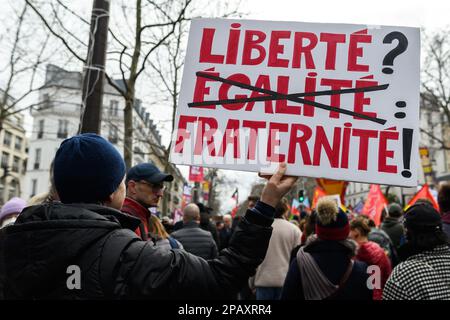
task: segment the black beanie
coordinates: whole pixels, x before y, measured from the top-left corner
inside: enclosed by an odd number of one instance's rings
[[[126,170],[124,160],[120,154],[112,144],[100,136],[92,133],[88,133],[75,136],[64,140],[56,153],[54,164],[54,178],[55,188],[62,203],[97,203],[104,200],[116,190],[125,176]]]
[[[442,224],[441,217],[437,210],[433,206],[426,203],[417,203],[407,209],[404,216],[405,220],[404,221],[406,228],[417,232],[433,232],[442,228]]]

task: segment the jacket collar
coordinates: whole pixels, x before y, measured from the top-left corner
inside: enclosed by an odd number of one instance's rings
[[[147,221],[150,217],[150,211],[146,208],[136,201],[128,197],[126,197],[121,210],[122,212],[136,217],[143,221]]]
[[[189,222],[184,224],[183,228],[199,228],[200,226],[197,222],[193,221],[191,221]]]
[[[140,225],[140,220],[134,217],[115,209],[97,204],[76,203],[72,204],[65,204],[58,202],[52,202],[25,208],[19,216],[18,219],[17,224],[32,222],[43,222],[51,220],[54,222],[65,222],[69,223],[72,221],[93,221],[98,224],[101,220],[120,224],[124,228],[134,230]]]

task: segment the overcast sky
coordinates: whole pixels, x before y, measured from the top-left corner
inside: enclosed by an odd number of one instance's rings
[[[314,1],[288,0],[244,0],[242,4],[242,8],[249,13],[248,17],[263,20],[297,21],[308,22],[348,23],[378,25],[386,25],[407,26],[424,27],[427,29],[434,29],[443,27],[449,24],[450,1],[436,0],[381,0],[373,1],[351,0],[318,0]]]

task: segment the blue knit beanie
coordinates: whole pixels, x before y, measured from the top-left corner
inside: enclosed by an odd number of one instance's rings
[[[64,140],[56,153],[54,164],[54,178],[55,188],[62,203],[97,203],[106,199],[111,194],[116,191],[124,177],[126,172],[125,164],[122,157],[112,144],[100,136],[92,133],[88,133],[75,136]]]

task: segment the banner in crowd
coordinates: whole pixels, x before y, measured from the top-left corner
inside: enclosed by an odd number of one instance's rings
[[[361,214],[367,216],[374,221],[377,227],[380,225],[381,221],[382,210],[386,208],[388,203],[379,185],[371,185],[366,201],[362,210]]]
[[[435,173],[433,170],[432,163],[430,158],[429,149],[426,147],[420,147],[419,150],[420,159],[424,176],[425,183],[428,184],[432,184],[432,186],[435,182]]]
[[[208,201],[209,199],[209,192],[210,188],[209,183],[208,181],[203,181],[202,184],[202,189],[203,199],[204,201]]]
[[[196,166],[192,166],[190,167],[189,176],[189,181],[196,182],[202,182],[204,178],[203,167]]]
[[[298,209],[300,205],[300,203],[297,199],[293,198],[290,210],[291,214],[291,215],[295,216],[299,216],[300,215],[300,211]]]
[[[345,194],[348,183],[347,181],[338,180],[324,179],[316,179],[316,181],[317,185],[321,187],[328,195],[335,194],[339,194],[340,196],[340,201],[343,205],[345,202]]]
[[[315,209],[317,205],[318,200],[323,197],[327,195],[325,191],[319,187],[316,187],[313,195],[313,199],[311,208]]]
[[[437,211],[440,211],[439,206],[435,198],[432,194],[431,192],[428,184],[425,184],[416,194],[409,202],[405,208],[404,209],[405,211],[411,206],[417,202],[420,199],[429,201]]]
[[[419,28],[386,26],[213,19],[192,20],[171,150],[171,161],[180,164],[269,173],[274,173],[280,161],[288,163],[287,174],[341,180],[405,186],[417,186],[418,153],[411,150],[418,150],[420,33]]]

